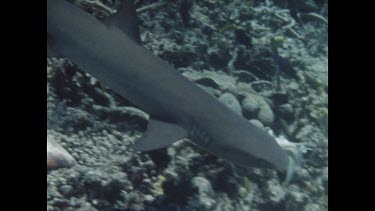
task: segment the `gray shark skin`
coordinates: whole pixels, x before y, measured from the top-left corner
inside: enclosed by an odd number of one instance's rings
[[[197,145],[211,153],[241,166],[254,167],[262,166],[273,167],[282,172],[288,171],[289,156],[277,143],[273,137],[233,112],[214,97],[207,93],[183,76],[169,64],[156,56],[135,41],[121,30],[115,27],[109,27],[78,7],[63,0],[47,0],[47,19],[48,49],[68,58],[102,83],[120,95],[129,100],[150,115],[148,127],[143,137],[134,144],[134,149],[145,151],[166,147],[176,141],[187,138]]]

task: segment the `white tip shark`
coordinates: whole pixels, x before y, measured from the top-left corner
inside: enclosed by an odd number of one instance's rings
[[[291,175],[294,163],[285,150],[280,147],[272,136],[232,111],[198,86],[180,74],[177,70],[142,46],[140,40],[136,22],[136,14],[131,0],[124,0],[122,6],[116,14],[104,20],[100,21],[80,8],[64,0],[47,0],[47,57],[52,55],[66,57],[86,71],[96,79],[136,105],[150,115],[148,126],[146,132],[132,147],[136,150],[146,151],[163,148],[181,139],[188,139],[200,147],[217,156],[225,159],[235,164],[248,167],[271,167]]]

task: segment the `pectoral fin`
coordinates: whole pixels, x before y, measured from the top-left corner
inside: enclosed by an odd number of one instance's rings
[[[147,129],[143,137],[136,141],[137,142],[133,145],[133,149],[142,151],[146,151],[158,149],[166,147],[171,144],[182,139],[186,138],[187,134],[186,130],[178,125],[177,124],[169,123],[150,118]]]

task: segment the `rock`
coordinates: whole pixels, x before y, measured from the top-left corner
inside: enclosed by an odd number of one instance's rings
[[[248,94],[242,101],[242,105],[243,111],[245,117],[250,117],[256,115],[260,108],[259,102],[258,102],[260,97],[252,94]]]
[[[300,168],[302,169],[297,169],[299,170],[295,172],[295,175],[293,179],[295,182],[302,183],[305,181],[307,181],[311,180],[311,177],[309,173],[306,169]]]
[[[309,200],[309,196],[298,189],[300,188],[292,187],[290,189],[289,198],[291,199],[286,202],[286,206],[287,210],[294,211],[304,210],[304,206],[308,203]]]
[[[74,166],[72,165],[76,164],[74,159],[65,149],[54,140],[51,136],[47,135],[47,169],[55,169]]]
[[[151,195],[145,195],[144,197],[145,201],[147,201],[149,203],[153,201],[154,201],[155,197],[154,197]]]
[[[235,96],[229,93],[223,93],[219,98],[219,100],[236,113],[242,116],[242,110],[241,106],[239,102]]]
[[[273,203],[278,203],[282,200],[284,199],[286,193],[285,190],[280,184],[277,180],[269,180],[267,183],[267,187],[269,195],[268,197],[271,201]]]
[[[251,94],[246,94],[245,98],[242,101],[243,112],[245,117],[247,118],[251,118],[255,117],[265,125],[271,125],[274,121],[274,115],[269,105],[263,97],[257,95]]]
[[[284,104],[279,107],[281,113],[287,115],[291,115],[293,113],[293,109],[292,105],[288,104]]]
[[[215,195],[210,182],[205,178],[201,177],[195,177],[192,179],[193,187],[198,190],[198,194],[195,196],[189,199],[188,204],[193,207],[197,208],[199,210],[212,210],[212,209],[216,203],[214,199],[213,200],[214,195]]]
[[[73,187],[69,185],[62,185],[60,188],[60,192],[65,195],[68,195],[73,191]]]
[[[295,136],[295,139],[299,142],[303,142],[303,140],[311,134],[313,133],[314,129],[312,125],[307,125],[303,127],[302,127]]]
[[[256,119],[251,119],[250,122],[256,126],[264,130],[264,126],[263,123]]]
[[[199,189],[198,190],[199,194],[202,195],[213,196],[214,194],[214,192],[211,185],[210,180],[209,182],[206,178],[200,177],[194,177],[192,180],[193,186],[194,186]]]
[[[290,121],[288,120],[293,120],[294,118],[293,108],[291,104],[283,104],[279,106],[278,109],[280,116],[284,118],[284,119]]]
[[[328,210],[328,208],[324,206],[318,204],[312,203],[308,203],[310,204],[307,204],[304,208],[305,211],[319,211]]]
[[[265,125],[272,125],[274,121],[274,115],[272,110],[266,101],[263,99],[264,100],[260,101],[260,110],[258,114],[258,119]]]

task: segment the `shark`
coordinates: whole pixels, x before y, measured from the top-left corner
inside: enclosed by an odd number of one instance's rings
[[[295,164],[293,157],[277,143],[273,137],[263,130],[252,124],[241,116],[235,113],[216,98],[182,75],[171,65],[154,54],[143,46],[140,36],[135,9],[132,0],[124,0],[119,10],[113,15],[100,20],[77,6],[65,0],[47,0],[47,57],[56,56],[65,57],[87,72],[97,80],[150,115],[147,128],[143,136],[134,143],[133,150],[147,151],[165,148],[177,141],[187,139],[206,151],[239,166],[252,167],[271,168],[286,174],[287,179],[291,178]]]

